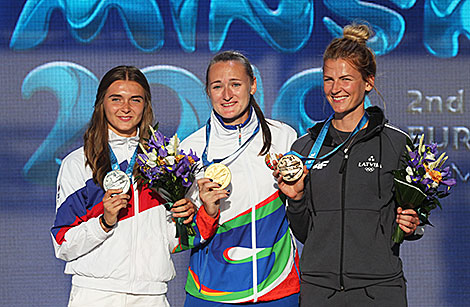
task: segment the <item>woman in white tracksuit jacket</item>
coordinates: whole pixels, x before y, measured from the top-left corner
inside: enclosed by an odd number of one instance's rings
[[[135,67],[120,66],[112,69],[101,80],[97,93],[93,115],[84,137],[84,146],[70,153],[62,162],[57,181],[57,207],[55,221],[51,231],[56,257],[66,261],[65,274],[72,274],[72,288],[68,306],[169,306],[166,298],[167,282],[174,278],[176,272],[169,254],[178,247],[179,242],[175,235],[175,227],[171,217],[190,217],[187,221],[191,221],[194,211],[192,202],[184,199],[177,202],[172,213],[159,204],[166,203],[159,195],[135,180],[137,169],[132,161],[140,141],[147,136],[148,127],[153,121],[150,88],[145,76]],[[111,171],[112,164],[132,176],[132,182],[129,193],[119,194],[122,190],[103,190],[103,180],[106,174]],[[215,221],[201,209],[196,220],[203,220],[209,235],[215,226]]]

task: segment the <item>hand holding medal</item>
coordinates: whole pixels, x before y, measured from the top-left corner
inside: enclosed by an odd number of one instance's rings
[[[104,228],[105,231],[110,231],[116,224],[118,215],[120,210],[127,207],[130,196],[127,194],[131,186],[131,179],[134,165],[136,161],[137,153],[137,147],[125,172],[120,169],[118,161],[110,145],[108,145],[112,170],[106,174],[103,180],[103,188],[106,192],[103,198],[103,207],[104,213],[100,218],[100,222]]]
[[[107,232],[111,230],[116,224],[118,220],[118,217],[120,210],[126,208],[130,199],[130,195],[126,193],[123,194],[121,189],[108,189],[102,199],[103,205],[103,215],[100,216],[100,223],[104,226],[103,229]]]
[[[300,158],[293,154],[287,154],[285,155],[268,153],[265,158],[265,162],[268,167],[274,171],[278,170],[284,181],[289,182],[294,182],[298,180],[303,174],[304,164]]]
[[[285,195],[292,199],[297,200],[301,199],[303,197],[304,185],[304,179],[308,172],[308,171],[302,160],[294,154],[288,154],[284,155],[278,154],[267,154],[265,158],[266,165],[274,171],[273,175],[277,180],[279,188]]]
[[[227,198],[229,195],[230,191],[226,190],[229,185],[231,181],[231,173],[227,166],[220,163],[213,163],[207,167],[204,173],[204,178],[202,178],[197,181],[199,192],[199,197],[204,205],[205,210],[208,215],[214,218],[216,217],[219,211],[220,199]]]
[[[221,163],[213,163],[205,170],[204,177],[211,179],[212,179],[212,181],[220,185],[220,187],[218,188],[214,188],[214,190],[221,190],[227,188],[231,181],[231,173],[228,167]]]

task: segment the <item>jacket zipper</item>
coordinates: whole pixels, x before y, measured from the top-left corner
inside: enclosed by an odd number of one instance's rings
[[[343,291],[344,289],[343,264],[344,260],[344,231],[345,225],[344,227],[345,211],[345,195],[346,173],[346,167],[349,156],[348,152],[349,150],[349,146],[344,149],[344,156],[339,172],[342,176],[341,197],[341,239],[340,262],[340,290]]]

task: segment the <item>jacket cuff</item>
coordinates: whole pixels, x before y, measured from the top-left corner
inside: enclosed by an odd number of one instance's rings
[[[208,215],[206,211],[204,206],[201,206],[198,211],[196,217],[196,222],[197,228],[198,228],[202,239],[206,240],[215,234],[217,228],[220,215],[220,209],[219,209],[216,217],[214,218]]]
[[[95,237],[99,240],[103,241],[109,237],[115,231],[113,230],[117,227],[117,223],[109,232],[107,232],[103,229],[101,225],[99,215],[98,217],[91,219],[86,223],[91,223],[91,227],[90,227]]]
[[[305,193],[304,194],[300,200],[294,200],[290,198],[287,198],[286,203],[286,205],[289,211],[293,213],[301,212],[304,211],[305,201],[306,200]]]

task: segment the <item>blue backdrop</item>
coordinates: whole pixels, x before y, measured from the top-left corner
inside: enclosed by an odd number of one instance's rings
[[[340,33],[341,27],[354,20],[367,20],[377,33],[369,44],[379,56],[376,84],[385,99],[385,104],[373,93],[369,102],[384,107],[390,121],[412,134],[425,132],[428,141],[435,141],[450,157],[449,163],[457,179],[457,185],[450,198],[443,200],[443,210],[436,209],[430,216],[435,228],[428,227],[424,239],[417,242],[405,242],[402,247],[410,306],[467,306],[470,299],[469,189],[468,185],[470,162],[469,98],[466,91],[470,90],[470,0],[386,0],[368,1],[346,0],[207,0],[38,0],[16,1],[1,0],[0,50],[3,67],[0,129],[2,184],[0,188],[0,304],[4,306],[66,306],[71,279],[63,274],[64,263],[54,258],[49,230],[55,214],[55,179],[61,158],[81,144],[81,137],[91,114],[98,80],[108,69],[121,64],[134,65],[143,69],[152,85],[153,103],[160,126],[167,136],[177,132],[183,138],[203,124],[211,110],[202,88],[206,65],[215,52],[228,49],[243,51],[258,69],[258,100],[267,116],[287,122],[301,134],[316,120],[324,119],[331,112],[322,95],[321,55],[328,42]],[[188,252],[174,256],[178,276],[170,285],[168,296],[173,306],[181,306],[183,302]]]

